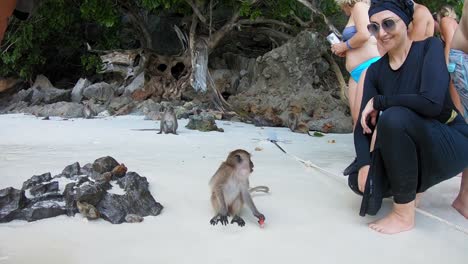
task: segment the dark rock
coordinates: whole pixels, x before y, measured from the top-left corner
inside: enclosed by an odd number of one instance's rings
[[[161,204],[157,203],[149,191],[147,179],[133,172],[126,173],[127,169],[124,164],[119,165],[112,157],[104,157],[96,160],[93,165],[88,164],[80,168],[78,163],[71,164],[65,168],[61,174],[54,176],[54,178],[67,178],[75,181],[67,184],[63,193],[59,193],[59,181],[47,182],[52,180],[50,173],[34,176],[23,184],[23,189],[28,189],[34,197],[28,200],[25,196],[25,190],[18,190],[11,188],[0,190],[0,222],[7,222],[15,219],[33,221],[65,214],[72,217],[79,211],[89,219],[95,219],[101,216],[111,223],[134,222],[141,221],[141,216],[158,215],[163,208]],[[117,179],[117,184],[126,191],[124,195],[119,195],[108,193],[112,186],[109,181],[113,177]],[[104,177],[104,181],[93,182],[88,179],[94,175]],[[82,176],[80,170],[92,176]],[[95,168],[106,173],[95,172]]]
[[[108,107],[108,110],[111,112],[116,112],[126,106],[132,103],[132,99],[130,97],[124,96],[120,96],[122,97],[117,97],[112,99]]]
[[[98,113],[98,114],[104,111],[106,111],[106,105],[98,102],[98,101],[94,99],[91,99],[82,103],[86,104],[89,108],[90,112],[94,113]]]
[[[214,115],[207,113],[202,113],[199,115],[193,115],[189,117],[189,122],[186,126],[186,128],[194,130],[198,130],[204,132],[211,131],[215,131],[222,132],[217,126],[216,124]]]
[[[48,193],[54,192],[58,192],[59,190],[59,185],[57,181],[55,181],[45,184],[39,184],[30,188],[30,194],[34,196],[42,195]]]
[[[29,222],[47,218],[49,218],[64,214],[67,212],[65,206],[62,205],[63,202],[59,201],[48,200],[46,201],[41,201],[33,204],[22,210],[19,214],[19,219],[26,220]]]
[[[106,192],[106,190],[99,184],[87,184],[75,189],[75,199],[76,201],[85,202],[94,205],[94,206],[98,204],[101,200]]]
[[[64,198],[62,193],[54,192],[49,192],[51,193],[46,193],[42,195],[36,197],[30,198],[28,198],[27,205],[27,207],[38,202],[40,202],[50,200],[59,201],[63,201],[63,197]]]
[[[15,113],[20,113],[24,112],[23,110],[28,108],[28,103],[23,101],[19,101],[21,102],[13,103],[4,108],[0,111],[0,114]]]
[[[149,120],[156,121],[161,119],[161,112],[157,112],[153,111],[152,112],[146,113],[145,116],[144,120]],[[189,116],[185,117],[185,118],[189,118],[187,117]],[[183,116],[182,118],[184,118]]]
[[[257,58],[255,65],[251,70],[251,74],[246,74],[241,78],[236,94],[229,97],[228,101],[237,112],[249,117],[258,126],[286,126],[289,112],[292,104],[297,105],[301,121],[308,124],[310,129],[317,128],[323,132],[322,127],[324,123],[331,123],[332,127],[329,132],[335,133],[352,132],[351,118],[349,114],[348,106],[335,95],[341,89],[335,75],[323,55],[326,47],[318,34],[308,31],[303,31],[285,44]]]
[[[91,83],[89,80],[82,78],[78,80],[71,93],[71,98],[72,102],[80,103],[83,97],[83,93],[84,89],[91,85]]]
[[[110,172],[106,172],[102,174],[98,174],[100,175],[98,176],[93,179],[98,182],[107,182],[111,181],[112,177],[112,173]]]
[[[101,216],[104,220],[108,221],[114,224],[119,224],[125,221],[125,216],[127,215],[126,211],[125,198],[121,195],[106,193],[105,194],[100,202],[97,206],[97,210],[100,212]]]
[[[114,112],[114,115],[118,116],[123,115],[127,115],[132,112],[132,111],[135,107],[135,105],[133,102],[129,104],[124,106],[118,110]]]
[[[90,176],[93,171],[93,165],[92,163],[88,163],[86,164],[82,167],[80,171],[82,174]]]
[[[36,105],[28,107],[17,106],[12,112],[16,112],[27,113],[40,117],[51,116],[57,116],[65,118],[79,118],[84,117],[84,107],[82,104],[69,102],[58,102],[54,103],[45,105]]]
[[[22,190],[25,190],[34,186],[41,183],[51,181],[52,179],[50,172],[39,175],[37,175],[33,176],[29,179],[23,183]]]
[[[112,223],[117,224],[125,221],[125,217],[129,214],[136,214],[141,216],[156,215],[160,214],[163,208],[162,205],[155,201],[148,189],[148,183],[145,177],[140,176],[134,172],[129,172],[122,178],[117,181],[120,187],[124,189],[126,193],[125,195],[110,194],[106,193],[98,205],[97,208],[100,213],[102,218]]]
[[[37,75],[35,82],[31,88],[32,92],[31,104],[33,105],[46,104],[50,104],[62,101],[70,101],[71,90],[64,90],[55,88],[46,77],[42,75]]]
[[[0,222],[8,222],[14,220],[17,216],[21,209],[25,207],[27,203],[27,198],[25,197],[24,190],[18,190],[11,187],[0,190]]]
[[[107,157],[102,157],[98,159],[95,160],[93,164],[93,170],[96,172],[100,173],[111,172],[115,167],[119,165],[119,163],[113,158],[109,156],[105,156]]]
[[[32,89],[25,89],[27,90],[22,90],[17,93],[14,95],[13,96],[10,102],[10,104],[12,104],[17,103],[22,101],[25,102],[31,102],[33,91]]]
[[[143,72],[138,75],[138,76],[134,78],[130,84],[124,88],[124,90],[123,94],[127,96],[129,96],[135,91],[143,88],[145,83],[145,73]]]
[[[77,177],[77,179],[76,186],[79,187],[85,184],[86,183],[91,183],[91,181],[90,181],[88,176],[80,176],[82,177]]]
[[[160,104],[156,102],[152,99],[149,99],[142,102],[138,103],[133,113],[137,114],[141,114],[145,115],[151,113],[151,112],[158,113],[161,111],[161,104]]]
[[[69,216],[74,216],[77,211],[78,211],[77,208],[75,199],[75,195],[76,193],[74,189],[75,189],[76,183],[68,183],[65,188],[63,195],[65,202],[65,208],[67,212],[65,213]]]
[[[113,86],[107,83],[103,82],[99,83],[97,83],[89,86],[85,88],[83,92],[83,96],[88,99],[92,99],[92,98],[98,101],[105,102],[109,102],[114,96],[115,91],[114,90]]]
[[[77,162],[74,163],[70,165],[66,166],[62,172],[62,175],[66,177],[66,178],[70,178],[77,175],[81,175],[80,166],[81,165]]]

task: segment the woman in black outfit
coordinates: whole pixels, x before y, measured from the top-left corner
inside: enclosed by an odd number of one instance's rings
[[[369,68],[366,76],[360,117],[354,133],[358,173],[349,177],[349,185],[356,192],[363,194],[363,202],[361,208],[361,215],[374,214],[379,210],[383,197],[393,196],[394,203],[392,212],[382,219],[370,224],[370,228],[383,233],[392,234],[410,230],[414,227],[415,204],[416,193],[421,193],[433,186],[458,174],[468,167],[468,126],[453,105],[449,92],[449,74],[445,63],[443,46],[437,38],[429,38],[423,41],[413,42],[408,38],[407,29],[413,15],[413,2],[409,0],[372,0],[369,11],[370,23],[368,28],[388,53]],[[465,203],[465,213],[468,213],[468,179],[463,179],[459,197]],[[371,147],[372,136],[375,136],[375,145]]]

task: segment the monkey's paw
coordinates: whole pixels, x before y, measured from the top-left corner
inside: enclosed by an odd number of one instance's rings
[[[219,214],[217,215],[210,220],[210,224],[213,225],[217,225],[219,221],[223,225],[227,225],[228,223],[228,219],[227,215],[221,215]]]
[[[262,214],[260,214],[255,216],[259,219],[258,222],[262,228],[264,226],[265,218],[266,217]]]
[[[235,223],[239,224],[237,225],[242,227],[245,226],[245,222],[242,218],[238,216],[233,216],[235,217],[231,220],[231,224]]]
[[[262,214],[257,214],[259,215],[255,215],[259,220],[260,222],[261,220],[265,221],[265,216]]]

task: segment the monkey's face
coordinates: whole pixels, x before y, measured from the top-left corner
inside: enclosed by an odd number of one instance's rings
[[[240,172],[243,175],[247,177],[253,172],[253,168],[254,166],[252,160],[251,162],[250,154],[246,153],[238,153],[234,155],[235,163],[236,163],[236,167]]]

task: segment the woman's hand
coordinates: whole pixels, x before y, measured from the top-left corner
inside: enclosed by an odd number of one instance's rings
[[[361,167],[358,174],[358,187],[361,192],[364,193],[365,188],[368,175],[370,167],[370,165],[366,165],[366,166]]]
[[[335,44],[331,45],[331,50],[334,54],[338,56],[343,57],[345,56],[348,49],[348,48],[344,42],[342,42]]]
[[[370,117],[371,123],[374,127],[376,124],[377,117],[378,113],[378,111],[374,109],[373,102],[373,98],[371,98],[368,102],[365,108],[363,109],[361,118],[360,122],[363,129],[363,133],[366,134],[371,134],[372,132],[372,130],[368,127],[367,122],[367,121]]]

